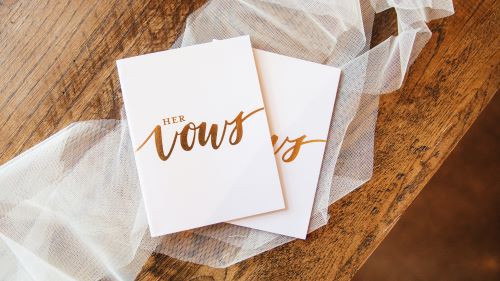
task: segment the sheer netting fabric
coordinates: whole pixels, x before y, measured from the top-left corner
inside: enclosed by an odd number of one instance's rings
[[[288,237],[228,224],[220,224],[156,238],[150,238],[125,116],[122,120],[97,120],[74,123],[0,167],[0,280],[96,280],[102,278],[117,280],[132,280],[152,252],[162,253],[178,259],[215,267],[226,267],[293,240]],[[426,22],[454,14],[452,0],[311,0],[307,1],[275,0],[212,0],[188,17],[183,35],[173,44],[175,48],[249,34],[254,47],[265,50],[341,68],[342,73],[317,190],[309,233],[328,223],[328,206],[363,184],[372,177],[375,125],[377,116],[379,95],[397,90],[402,84],[409,67],[432,36]],[[393,7],[397,15],[398,33],[370,49],[370,43],[374,14]]]

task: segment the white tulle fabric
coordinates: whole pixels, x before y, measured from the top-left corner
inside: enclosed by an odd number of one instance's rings
[[[150,238],[138,181],[126,120],[78,121],[0,167],[0,280],[93,280],[104,278],[115,280],[132,280],[152,252],[159,252],[179,259],[216,267],[225,267],[293,240],[287,237],[227,224],[221,224],[154,239]],[[247,34],[251,36],[254,47],[316,62],[340,67],[343,72],[333,115],[309,231],[314,231],[328,222],[328,205],[365,183],[372,176],[374,133],[378,104],[378,95],[396,90],[402,85],[407,70],[432,35],[425,22],[453,14],[452,0],[319,0],[297,1],[275,0],[212,0],[189,17],[183,34],[173,47],[179,47]],[[375,13],[394,7],[397,13],[398,33],[370,50],[371,31]]]

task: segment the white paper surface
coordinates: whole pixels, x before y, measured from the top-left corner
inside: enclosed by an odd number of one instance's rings
[[[117,63],[133,146],[151,234],[157,236],[277,210],[285,208],[267,121],[249,37],[243,36],[211,44],[204,44],[120,60]],[[176,137],[176,132],[181,132],[185,126],[196,127],[206,121],[206,138],[212,124],[218,124],[215,148],[209,139],[203,147],[199,141],[201,128],[190,131],[184,137],[187,150],[181,146],[182,133]],[[159,156],[153,129],[160,124],[163,153],[163,160]],[[242,122],[241,130],[237,129],[237,122],[232,121],[242,112],[242,117],[255,112]],[[169,155],[173,143],[174,147]]]
[[[230,222],[235,224],[284,235],[305,239],[306,237],[326,143],[336,94],[340,76],[340,69],[255,49],[254,54],[272,134],[278,137],[274,147],[287,207],[286,210],[251,217]],[[294,149],[298,151],[295,158],[292,154]]]

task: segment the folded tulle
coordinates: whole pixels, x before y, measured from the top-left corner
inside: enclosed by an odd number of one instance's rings
[[[152,252],[159,252],[179,259],[216,267],[225,267],[291,241],[292,238],[228,224],[220,224],[153,239],[149,235],[126,119],[76,122],[0,167],[0,280],[94,280],[106,277],[119,280],[132,280]],[[372,176],[374,135],[378,106],[378,95],[396,90],[402,85],[407,70],[431,36],[426,24],[429,20],[451,15],[454,9],[450,0],[407,1],[329,0],[297,1],[273,0],[213,0],[189,17],[183,34],[173,46],[179,47],[247,34],[251,36],[254,47],[342,68],[342,76],[332,119],[309,231],[313,231],[327,223],[329,205],[365,183]],[[397,11],[399,34],[369,50],[374,14],[393,6]]]

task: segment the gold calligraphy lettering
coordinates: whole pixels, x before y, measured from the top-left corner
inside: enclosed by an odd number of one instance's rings
[[[157,154],[162,161],[168,160],[174,149],[178,136],[180,139],[180,144],[183,150],[188,151],[192,150],[196,142],[196,137],[198,134],[198,142],[201,146],[205,146],[209,140],[213,149],[218,149],[221,145],[224,139],[227,127],[233,125],[235,125],[229,136],[229,143],[232,145],[236,145],[241,142],[244,133],[243,126],[244,121],[261,110],[265,109],[263,107],[253,111],[246,115],[245,116],[243,110],[231,121],[226,120],[219,140],[217,140],[218,126],[217,124],[212,124],[207,135],[207,123],[203,122],[197,126],[192,122],[187,123],[180,132],[176,132],[169,150],[165,156],[161,128],[158,124],[144,141],[135,151],[139,151],[154,135],[154,140],[156,148]],[[184,117],[182,117],[181,121],[184,121]],[[193,134],[191,138],[189,133]]]
[[[139,151],[153,136],[158,157],[163,161],[167,161],[172,154],[178,139],[181,147],[184,151],[190,151],[194,148],[197,139],[200,145],[205,146],[209,141],[212,148],[217,150],[222,144],[229,126],[234,125],[229,135],[228,141],[230,145],[236,145],[241,142],[244,134],[243,122],[253,115],[263,110],[265,108],[259,108],[246,115],[242,111],[231,121],[226,120],[218,138],[219,130],[218,124],[211,124],[207,132],[207,122],[202,122],[197,126],[191,121],[183,127],[181,131],[177,131],[174,135],[173,139],[167,154],[164,153],[164,148],[162,136],[162,130],[159,124],[156,126],[143,142],[135,151]],[[271,137],[272,144],[275,148],[274,153],[277,154],[284,148],[286,144],[292,144],[292,146],[282,152],[281,160],[287,163],[294,161],[297,157],[303,145],[311,143],[326,142],[326,140],[316,139],[306,140],[306,135],[293,139],[286,137],[277,148],[279,136],[273,134]],[[184,116],[179,116],[179,122],[185,121]],[[168,119],[163,119],[164,123]]]
[[[302,145],[312,143],[322,142],[326,142],[326,140],[317,139],[309,140],[304,140],[308,137],[306,135],[302,135],[302,136],[295,139],[290,140],[289,137],[286,137],[281,144],[275,150],[275,154],[281,151],[285,144],[290,143],[294,145],[284,151],[281,157],[282,161],[287,162],[291,162],[295,160],[299,153]],[[274,148],[278,141],[278,136],[273,134],[271,138],[272,142]]]

